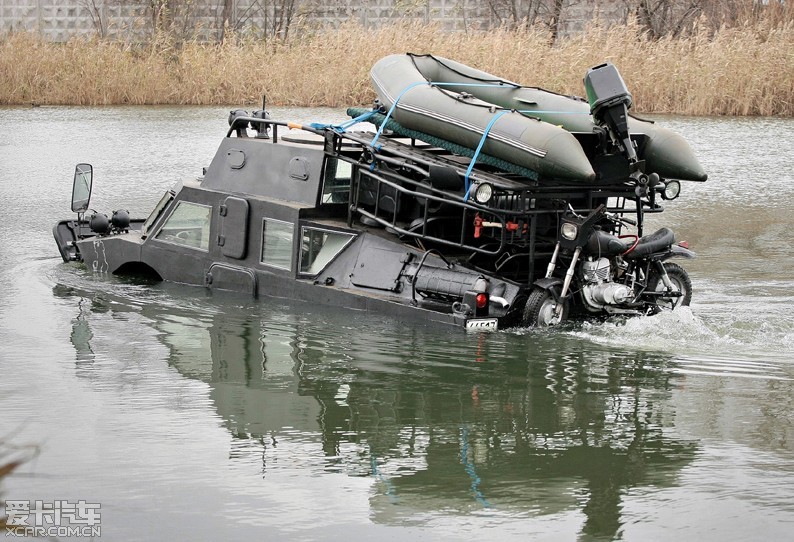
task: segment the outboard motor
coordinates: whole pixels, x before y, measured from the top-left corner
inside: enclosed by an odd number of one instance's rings
[[[631,141],[628,125],[628,111],[632,104],[632,97],[616,67],[610,63],[605,63],[589,69],[584,79],[584,83],[591,113],[595,121],[600,125],[605,126],[615,140],[623,149],[629,161],[632,166],[638,162],[637,154]]]

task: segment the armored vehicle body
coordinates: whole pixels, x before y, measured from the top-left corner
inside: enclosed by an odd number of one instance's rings
[[[643,236],[643,216],[663,211],[663,200],[677,198],[681,183],[670,172],[683,171],[682,180],[706,180],[685,143],[687,164],[676,170],[669,156],[659,158],[659,129],[649,135],[632,129],[643,124],[628,118],[631,97],[613,65],[607,64],[590,69],[585,79],[590,105],[582,131],[569,131],[542,120],[538,114],[521,112],[475,98],[465,90],[481,72],[461,74],[461,88],[452,88],[448,72],[444,82],[404,80],[402,92],[367,109],[349,109],[352,121],[343,125],[300,125],[271,119],[266,111],[230,113],[230,128],[206,171],[167,190],[148,218],[133,220],[124,211],[86,216],[93,178],[91,165],[77,165],[71,206],[78,218],[59,222],[53,231],[64,261],[82,261],[94,272],[139,273],[216,290],[232,290],[263,298],[289,298],[477,329],[558,324],[573,314],[646,314],[690,302],[691,284],[682,268],[665,260],[693,256],[667,229]],[[409,99],[413,87],[427,87],[444,95],[420,111]],[[482,76],[477,89],[515,91],[523,87]],[[376,90],[400,84],[383,80],[390,72],[377,64],[373,71]],[[569,157],[568,163],[542,161],[556,155]],[[530,137],[533,127],[553,137]],[[576,152],[554,149],[557,139]],[[580,115],[582,100],[571,99]]]

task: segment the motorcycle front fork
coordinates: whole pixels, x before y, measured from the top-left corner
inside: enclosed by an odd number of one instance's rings
[[[559,299],[555,307],[555,317],[557,318],[561,317],[563,309],[563,301],[568,293],[575,271],[576,266],[582,249],[581,247],[576,247],[570,264],[566,273]],[[559,253],[560,243],[558,242],[556,246],[550,262],[547,268],[546,277],[550,279],[556,266],[556,261]]]
[[[659,275],[668,293],[669,292],[674,292],[675,288],[671,280],[670,279],[662,261],[660,260],[654,260],[653,265],[656,271]]]

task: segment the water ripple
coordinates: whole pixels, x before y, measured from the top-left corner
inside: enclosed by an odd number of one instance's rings
[[[770,318],[748,319],[740,313],[731,312],[727,322],[710,313],[704,318],[700,317],[689,307],[652,316],[626,319],[614,319],[600,323],[585,322],[579,329],[568,332],[572,336],[582,338],[599,344],[613,346],[630,346],[645,351],[662,351],[672,353],[685,370],[757,378],[794,379],[794,365],[792,361],[792,342],[794,335],[785,321],[776,323]]]

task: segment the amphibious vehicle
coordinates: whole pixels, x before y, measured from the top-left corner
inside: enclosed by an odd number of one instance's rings
[[[616,68],[609,63],[594,67],[584,76],[588,101],[521,86],[437,57],[397,54],[373,67],[373,84],[380,98],[373,108],[348,109],[352,121],[337,125],[300,125],[272,119],[266,111],[231,111],[229,128],[209,166],[197,178],[185,179],[166,191],[147,219],[131,220],[126,211],[87,214],[94,171],[88,163],[76,166],[71,207],[78,217],[55,224],[54,235],[64,261],[79,261],[97,273],[146,273],[165,280],[197,285],[213,290],[233,290],[262,298],[279,297],[377,312],[405,319],[453,324],[472,329],[558,324],[574,314],[646,314],[689,303],[692,285],[681,267],[665,261],[673,257],[694,257],[666,228],[643,237],[644,215],[663,212],[663,202],[678,196],[681,180],[703,181],[707,178],[685,141],[676,134],[628,115],[633,100]],[[553,101],[554,116],[541,105],[547,96]],[[556,119],[577,115],[569,127]]]

